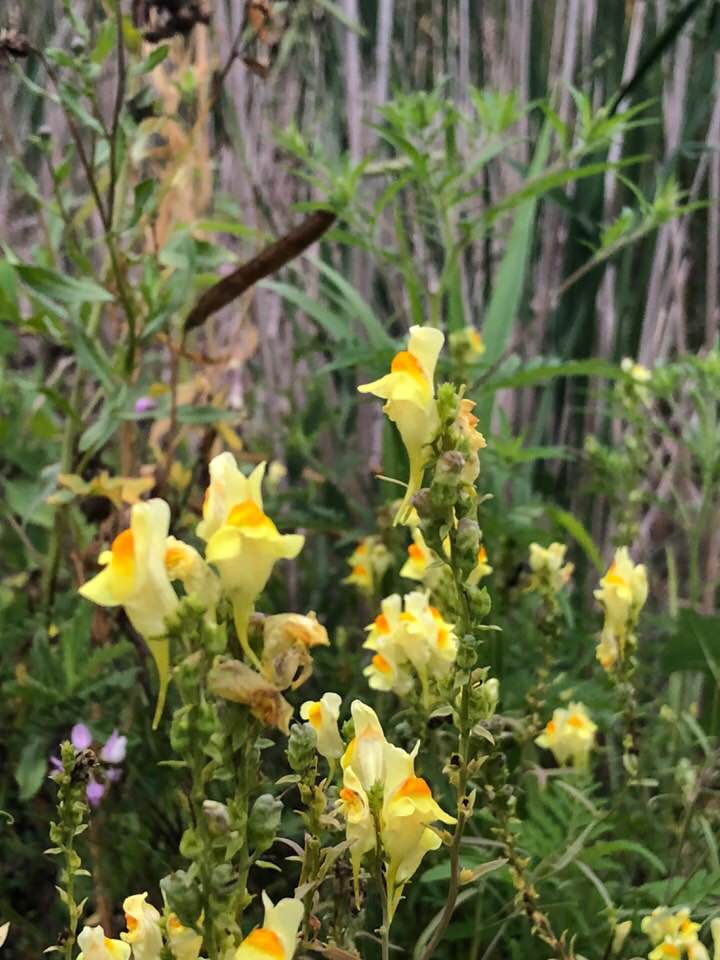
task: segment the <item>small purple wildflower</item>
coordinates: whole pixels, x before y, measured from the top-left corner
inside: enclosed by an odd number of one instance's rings
[[[118,730],[114,730],[100,751],[100,758],[104,763],[113,764],[121,764],[125,760],[127,744],[127,737],[119,735]]]
[[[71,741],[76,751],[81,751],[90,747],[92,743],[92,734],[89,728],[84,723],[77,723],[72,728],[70,736]]]
[[[146,413],[156,408],[156,402],[151,396],[142,396],[135,401],[134,408],[135,412],[139,414]]]
[[[89,779],[86,790],[87,799],[90,805],[94,807],[98,806],[102,798],[106,791],[106,786],[103,784],[98,782],[91,776]]]

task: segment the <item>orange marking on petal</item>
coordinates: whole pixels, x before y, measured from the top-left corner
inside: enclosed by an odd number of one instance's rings
[[[556,725],[554,721],[550,720],[546,725],[545,730],[547,734],[551,735],[555,734],[556,730]]]
[[[258,527],[273,523],[253,500],[248,499],[233,507],[228,516],[227,523],[237,527]]]
[[[412,560],[419,561],[424,560],[424,552],[421,547],[413,543],[408,548],[407,552],[409,556]]]
[[[367,544],[361,542],[356,547],[354,552],[357,554],[365,554],[367,551]]]
[[[424,383],[428,383],[424,372],[416,357],[408,351],[400,351],[393,359],[391,365],[391,373],[404,373],[422,381]]]
[[[133,932],[138,927],[139,923],[138,919],[135,917],[126,913],[125,914],[126,925],[129,932]]]
[[[131,529],[127,529],[119,534],[114,540],[111,546],[112,560],[113,566],[122,574],[128,576],[132,574],[134,566],[134,537]]]
[[[367,578],[368,574],[367,568],[362,565],[357,565],[352,568],[352,575],[359,577]]]
[[[389,661],[385,657],[380,654],[375,654],[372,659],[372,664],[379,672],[387,674],[392,672],[392,667]]]
[[[399,617],[400,620],[406,622],[416,622],[416,616],[410,612],[402,612]]]
[[[389,622],[387,618],[384,614],[380,614],[375,618],[374,623],[377,630],[382,634],[388,634],[391,630]]]
[[[665,956],[670,957],[676,958],[681,956],[681,949],[674,944],[668,942],[661,944],[661,951]]]
[[[586,722],[584,718],[578,714],[574,713],[569,715],[567,721],[568,725],[577,729],[584,727]]]
[[[322,714],[322,707],[320,702],[313,702],[308,711],[308,720],[313,727],[317,729],[321,726]]]
[[[438,631],[437,640],[438,645],[441,649],[445,647],[448,641],[449,637],[449,632],[446,626],[441,626]]]
[[[165,556],[165,566],[170,569],[182,563],[185,557],[185,552],[183,548],[177,547],[170,547],[166,549]]]
[[[487,551],[484,546],[480,546],[478,553],[478,558],[477,556],[478,563],[483,563],[487,561],[488,557]]]
[[[401,797],[432,797],[432,793],[430,788],[426,781],[422,778],[411,776],[406,780],[397,791],[397,795]]]
[[[258,927],[253,930],[243,942],[246,946],[251,946],[261,952],[263,952],[270,957],[277,958],[284,960],[285,954],[284,948],[282,942],[277,934],[273,931],[266,928]]]

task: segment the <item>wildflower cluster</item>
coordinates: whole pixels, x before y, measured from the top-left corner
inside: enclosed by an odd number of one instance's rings
[[[666,906],[660,906],[642,920],[641,925],[642,932],[646,934],[654,948],[648,955],[648,960],[709,960],[708,951],[697,935],[701,925],[691,920],[689,908],[682,908],[674,912]],[[720,918],[713,920],[711,925],[716,957],[720,948]]]
[[[596,653],[598,661],[607,672],[617,671],[620,676],[630,675],[634,667],[634,655],[637,643],[635,631],[639,615],[647,599],[648,587],[645,566],[633,564],[626,547],[617,550],[613,562],[600,582],[599,589],[593,593],[604,609],[604,622]]]

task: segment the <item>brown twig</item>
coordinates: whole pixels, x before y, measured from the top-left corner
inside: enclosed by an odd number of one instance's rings
[[[201,325],[212,315],[239,297],[258,281],[275,272],[299,255],[322,236],[336,220],[336,214],[328,210],[321,210],[309,214],[301,223],[240,267],[204,292],[186,318],[184,329],[186,334]]]

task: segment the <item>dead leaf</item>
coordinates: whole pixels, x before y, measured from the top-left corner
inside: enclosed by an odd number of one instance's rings
[[[289,734],[289,724],[293,711],[279,690],[258,673],[240,661],[232,659],[219,659],[215,663],[208,676],[208,686],[212,692],[228,700],[248,706],[252,714],[266,726],[275,727],[285,734]]]

